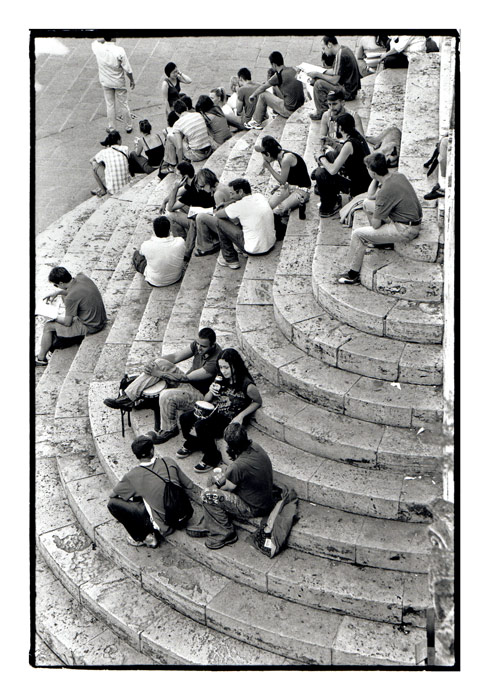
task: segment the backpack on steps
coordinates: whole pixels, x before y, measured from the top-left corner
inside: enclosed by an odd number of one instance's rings
[[[165,487],[163,495],[164,521],[166,525],[175,529],[179,529],[183,528],[192,516],[194,511],[189,498],[186,492],[182,486],[171,480],[168,466],[163,458],[160,458],[166,468],[168,475],[167,479],[161,476],[156,472],[142,465],[142,467],[153,473],[165,482]]]

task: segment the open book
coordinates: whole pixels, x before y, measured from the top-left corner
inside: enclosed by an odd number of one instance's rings
[[[213,209],[212,207],[208,208],[206,208],[195,206],[190,206],[189,209],[188,214],[188,218],[190,218],[194,217],[198,214],[200,213],[204,213],[213,214]]]
[[[313,95],[313,87],[310,82],[310,78],[306,73],[314,71],[323,73],[326,68],[303,62],[297,66],[298,71],[297,79],[304,83],[308,94],[312,99]]]
[[[36,302],[35,315],[43,316],[51,320],[55,320],[59,314],[60,316],[60,301],[58,300],[52,303],[49,303],[42,300]]]

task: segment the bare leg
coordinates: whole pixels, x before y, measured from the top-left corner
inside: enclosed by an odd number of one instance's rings
[[[99,162],[93,169],[93,174],[96,181],[99,187],[106,193],[107,191],[105,180],[105,166]]]
[[[43,331],[38,357],[39,360],[44,361],[46,360],[46,356],[53,344],[54,340],[55,331],[45,324]]]

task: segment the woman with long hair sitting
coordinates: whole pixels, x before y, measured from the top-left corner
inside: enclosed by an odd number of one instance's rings
[[[312,173],[311,177],[316,180],[317,188],[320,198],[320,217],[331,217],[341,206],[340,192],[349,193],[353,197],[367,191],[371,180],[363,159],[370,153],[368,145],[365,139],[355,127],[355,121],[353,116],[348,113],[339,116],[336,121],[338,140],[343,144],[339,152],[328,146],[324,154],[320,155],[317,159],[319,167]]]
[[[200,95],[195,105],[195,110],[203,115],[209,135],[217,145],[220,145],[232,136],[225,116],[221,108],[215,105],[211,98],[207,95]]]
[[[203,453],[201,462],[194,466],[194,470],[201,473],[209,471],[218,465],[221,460],[221,454],[215,443],[216,438],[222,437],[225,427],[232,422],[242,424],[244,419],[256,411],[262,404],[262,399],[252,377],[246,367],[241,355],[234,348],[228,348],[221,351],[218,357],[218,374],[205,397],[204,401],[214,405],[215,409],[206,418],[199,418],[194,411],[185,412],[180,417],[180,424],[185,441],[183,446],[177,452],[178,457],[183,458],[200,449]]]
[[[220,107],[229,125],[239,130],[246,130],[236,113],[228,103],[228,97],[224,88],[222,87],[211,89],[210,93],[210,97],[216,107]]]

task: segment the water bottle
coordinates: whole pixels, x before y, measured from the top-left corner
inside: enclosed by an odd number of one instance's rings
[[[218,385],[216,388],[216,386],[211,390],[211,394],[212,392],[214,396],[217,396],[220,392],[222,388],[222,384],[224,380],[223,376],[221,375],[217,375],[214,380],[213,383],[214,385]]]
[[[217,467],[213,469],[213,480],[215,484],[219,487],[223,484],[222,480],[223,474],[222,468],[218,467]]]

